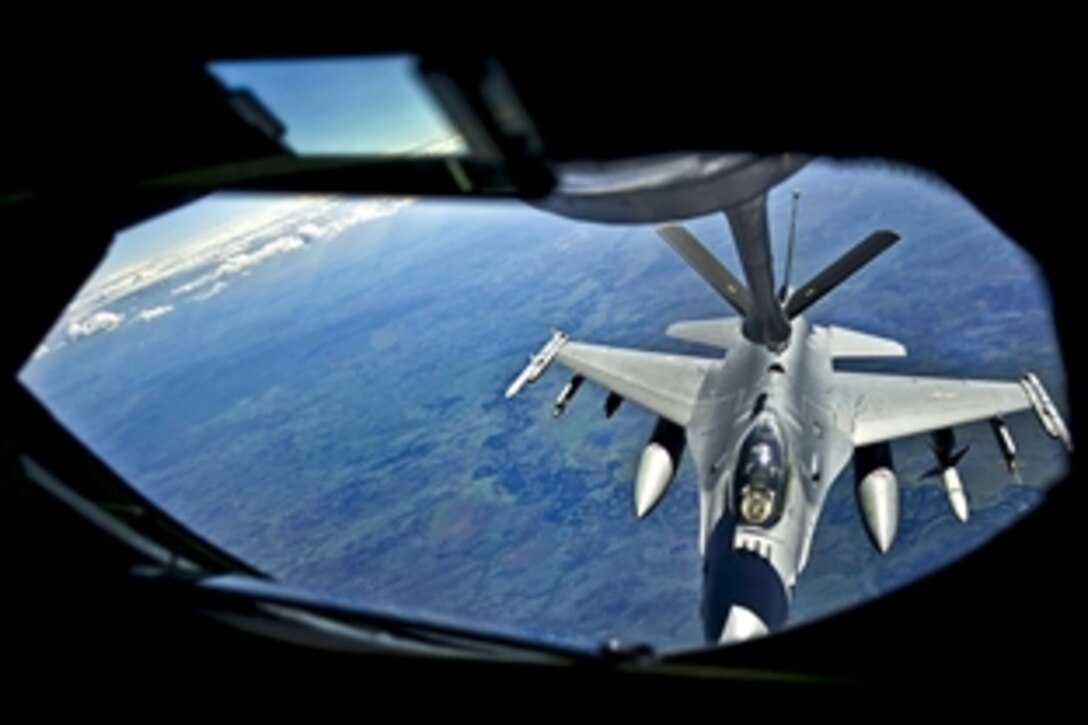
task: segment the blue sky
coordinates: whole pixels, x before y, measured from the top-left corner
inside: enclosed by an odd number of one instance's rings
[[[454,131],[415,73],[415,60],[407,56],[213,63],[208,68],[226,87],[233,89],[245,88],[254,93],[287,127],[286,142],[299,154],[388,154],[439,141],[450,136]]]

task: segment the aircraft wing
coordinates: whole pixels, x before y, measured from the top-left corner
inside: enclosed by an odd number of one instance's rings
[[[1032,408],[1033,403],[1024,384],[1016,382],[950,379],[855,373],[836,373],[834,379],[840,402],[840,428],[851,437],[855,447],[928,432]]]
[[[567,342],[560,349],[554,360],[571,370],[681,426],[686,426],[690,423],[697,396],[707,371],[718,361],[713,359],[571,342]]]

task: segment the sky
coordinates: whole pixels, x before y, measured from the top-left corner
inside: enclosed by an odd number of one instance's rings
[[[242,219],[268,211],[270,205],[269,196],[220,193],[181,207],[121,231],[98,271],[98,275],[107,275],[128,266],[137,265],[208,234],[217,229],[228,227]]]
[[[341,154],[384,154],[409,152],[448,139],[455,132],[415,72],[415,59],[409,56],[247,62],[221,62],[210,64],[209,69],[228,89],[249,89],[287,126],[286,141],[297,153],[306,155]]]
[[[208,69],[229,89],[249,89],[287,126],[286,141],[296,152],[304,155],[337,154],[456,153],[461,149],[456,133],[415,73],[415,59],[409,56],[345,58],[247,62],[239,61],[212,63]],[[96,275],[102,277],[153,258],[221,228],[269,211],[269,198],[240,194],[217,194],[123,231],[123,243],[115,244]]]

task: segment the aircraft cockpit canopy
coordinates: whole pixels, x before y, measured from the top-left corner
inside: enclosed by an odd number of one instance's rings
[[[739,447],[733,485],[734,499],[733,504],[743,523],[767,527],[772,526],[781,517],[787,492],[788,474],[788,458],[785,440],[778,424],[771,415],[762,415],[754,422]]]

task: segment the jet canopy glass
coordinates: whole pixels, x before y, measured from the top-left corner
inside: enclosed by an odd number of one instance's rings
[[[739,447],[734,478],[734,508],[740,516],[743,523],[768,527],[773,525],[781,517],[787,492],[788,476],[788,456],[784,438],[776,421],[769,415],[762,415],[752,425]]]

